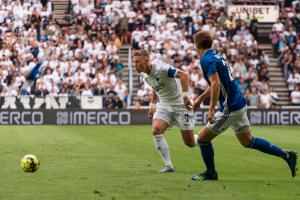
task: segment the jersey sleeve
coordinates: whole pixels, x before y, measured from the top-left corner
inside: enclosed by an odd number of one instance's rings
[[[205,62],[205,66],[207,70],[207,76],[208,78],[213,74],[216,72],[217,72],[216,64],[217,63],[212,60],[208,60]]]
[[[161,62],[160,61],[157,65],[160,72],[161,71],[164,76],[172,78],[175,78],[176,75],[178,71],[179,70],[174,67],[168,64]]]
[[[171,66],[169,66],[168,69],[167,73],[168,77],[175,78],[176,75],[178,71],[179,70]]]
[[[176,68],[171,65],[170,65],[159,60],[154,60],[153,63],[152,63],[155,68],[155,70],[159,71],[162,75],[166,77],[175,78],[177,73],[179,69]]]

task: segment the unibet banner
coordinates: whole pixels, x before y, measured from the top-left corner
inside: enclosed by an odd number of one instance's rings
[[[247,15],[248,13],[251,20],[254,14],[256,18],[257,18],[259,22],[265,22],[263,23],[270,22],[276,22],[279,17],[279,6],[275,5],[229,5],[228,8],[228,15],[232,15],[232,13],[236,13],[237,17],[239,14],[241,17],[241,19],[247,19]]]
[[[101,110],[65,109],[50,110],[46,109],[41,109],[37,110],[33,109],[27,110],[21,110],[0,110],[0,125],[42,125],[46,124],[57,125],[150,125],[151,121],[147,115],[148,110],[129,110],[125,109],[119,110]],[[265,110],[255,109],[248,109],[247,114],[252,125],[300,125],[300,109]],[[208,109],[201,109],[195,112],[194,118],[197,125],[203,125],[207,123],[207,119]]]

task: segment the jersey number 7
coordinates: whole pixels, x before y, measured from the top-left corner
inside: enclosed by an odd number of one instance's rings
[[[185,116],[186,123],[190,122],[189,121],[189,115],[187,114],[183,115]]]

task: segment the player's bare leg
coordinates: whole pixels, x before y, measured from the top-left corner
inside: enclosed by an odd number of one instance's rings
[[[164,163],[165,167],[161,170],[158,172],[174,172],[175,170],[173,166],[169,152],[169,149],[168,144],[164,136],[164,133],[168,127],[169,126],[168,123],[160,119],[153,119],[152,126],[152,132],[154,140],[155,145]]]
[[[203,127],[205,128],[202,128],[198,135],[198,141],[205,142],[209,142],[213,140],[217,135],[208,128],[207,127]]]
[[[250,148],[258,150],[264,153],[272,155],[283,158],[287,163],[291,171],[292,177],[295,177],[296,175],[297,155],[297,153],[293,151],[285,151],[278,147],[272,144],[268,141],[264,139],[255,137],[252,136],[251,131],[247,131],[245,132],[237,133],[236,135],[241,145],[247,148]]]
[[[192,148],[195,147],[196,144],[194,132],[193,130],[181,130],[182,137],[185,144],[187,146]]]
[[[216,170],[215,171],[214,156],[214,151],[211,142],[217,135],[211,130],[207,127],[203,127],[205,128],[202,128],[198,136],[198,144],[200,148],[202,157],[206,167],[206,171],[203,173],[198,174],[191,177],[192,180],[218,180],[218,176]]]

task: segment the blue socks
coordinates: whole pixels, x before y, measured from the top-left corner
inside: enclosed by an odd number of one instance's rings
[[[273,155],[285,159],[287,158],[287,152],[278,147],[272,144],[268,141],[264,139],[260,138],[252,137],[252,140],[248,147],[249,148],[255,149],[267,154]],[[198,139],[198,144],[200,148],[202,157],[207,169],[208,174],[209,173],[215,173],[214,153],[213,147],[211,142],[200,142]]]
[[[265,153],[268,154],[272,155],[286,159],[287,154],[286,153],[285,151],[278,147],[272,144],[266,140],[261,138],[252,137],[252,140],[248,147],[249,148],[255,149]]]
[[[198,141],[198,144],[200,148],[203,160],[206,166],[208,172],[211,173],[215,173],[214,155],[214,151],[211,142],[202,142]]]

